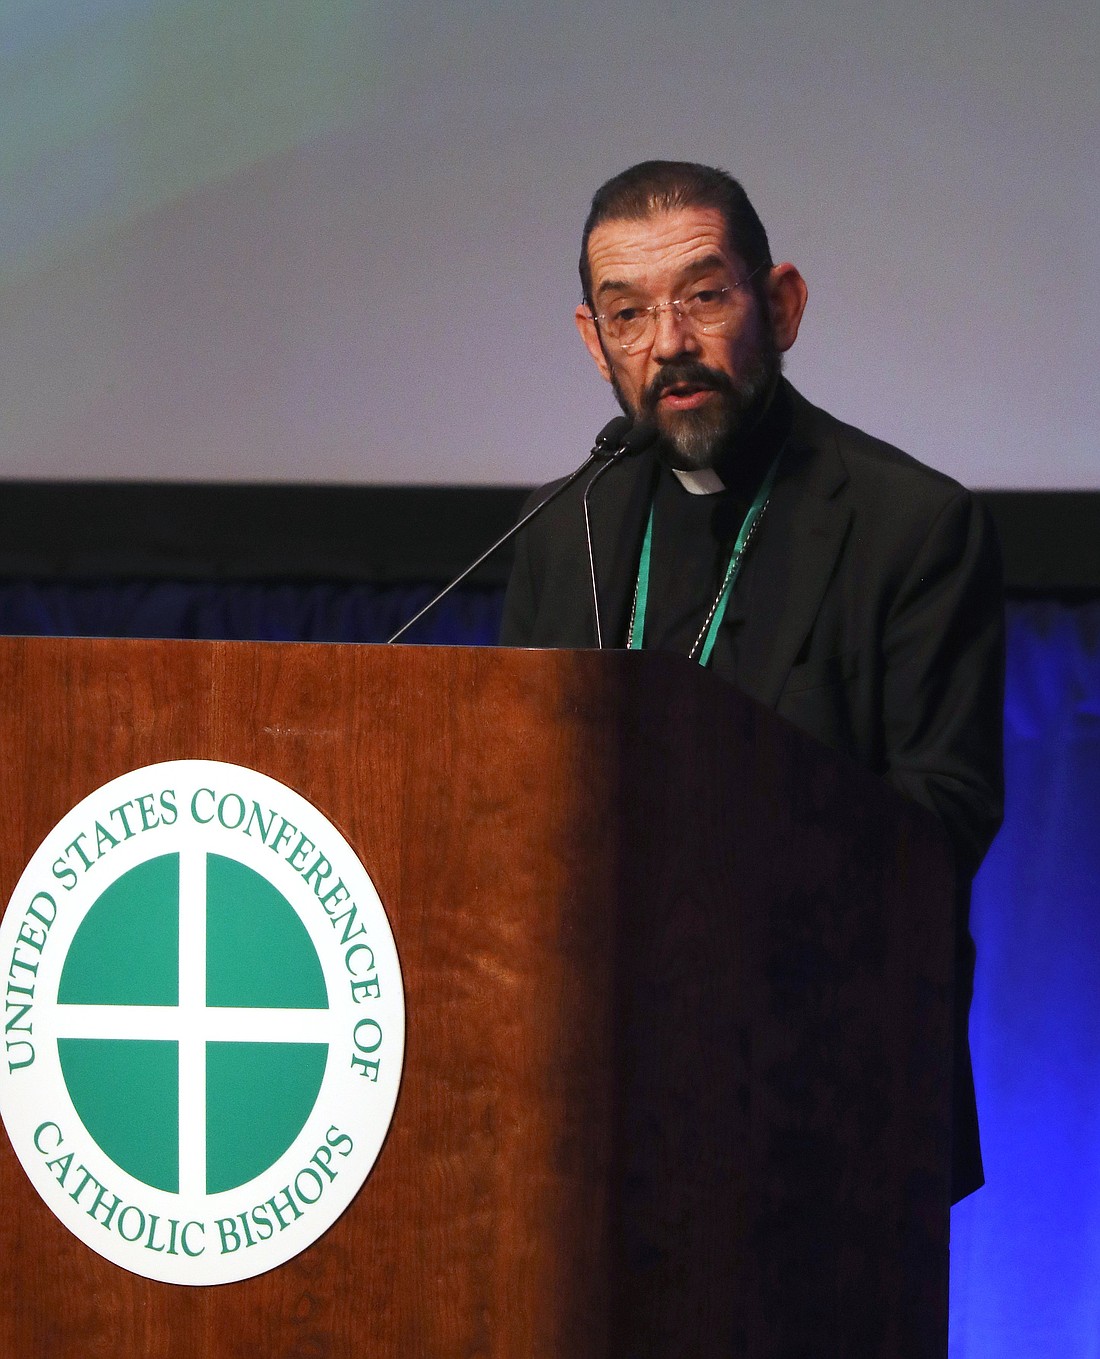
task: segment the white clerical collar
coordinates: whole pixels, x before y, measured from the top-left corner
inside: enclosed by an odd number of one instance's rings
[[[724,490],[725,486],[721,478],[713,468],[706,468],[693,471],[689,471],[673,468],[672,471],[686,491],[693,495],[713,494]]]

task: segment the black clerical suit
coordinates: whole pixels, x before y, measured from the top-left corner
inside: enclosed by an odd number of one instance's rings
[[[1002,819],[1003,612],[999,555],[987,511],[956,482],[810,405],[784,379],[757,431],[721,470],[726,488],[695,506],[675,502],[686,494],[652,450],[611,469],[592,491],[590,507],[605,645],[625,645],[646,519],[654,506],[653,562],[645,644],[689,650],[721,579],[740,520],[772,456],[782,450],[771,496],[732,593],[709,667],[816,738],[849,754],[941,817],[954,845],[960,876],[953,1198],[969,1193],[983,1182],[965,1024],[973,978],[973,950],[966,922],[969,882]],[[584,478],[520,534],[500,638],[504,645],[588,647],[595,639],[581,498]]]

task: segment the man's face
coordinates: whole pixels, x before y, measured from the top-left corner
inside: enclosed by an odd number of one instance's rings
[[[732,288],[732,315],[720,330],[705,332],[667,306],[658,311],[651,339],[630,354],[604,335],[583,306],[577,309],[577,324],[588,349],[628,415],[654,420],[663,435],[673,464],[689,470],[710,466],[742,429],[757,418],[780,370],[779,352],[793,342],[801,312],[777,340],[770,310],[761,307],[750,285]],[[588,255],[595,313],[601,314],[626,307],[646,307],[684,298],[695,292],[742,284],[749,271],[728,244],[724,218],[718,209],[697,207],[653,214],[639,220],[609,220],[597,226],[589,236]],[[787,269],[802,283],[793,266],[778,266],[773,275]]]

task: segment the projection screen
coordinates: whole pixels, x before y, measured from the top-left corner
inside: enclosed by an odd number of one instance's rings
[[[807,397],[979,488],[1097,487],[1097,278],[1092,237],[1100,212],[1097,68],[1100,7],[1082,0],[977,6],[795,0],[672,7],[657,1],[462,4],[213,0],[8,0],[0,24],[0,475],[7,478],[478,484],[539,482],[576,464],[615,405],[573,330],[579,230],[592,192],[605,177],[644,157],[694,158],[725,167],[742,180],[766,221],[776,258],[795,260],[809,281],[810,305],[787,372]]]

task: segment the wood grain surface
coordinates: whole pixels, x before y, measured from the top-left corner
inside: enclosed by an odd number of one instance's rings
[[[693,1356],[938,1356],[946,1334],[949,874],[938,828],[873,780],[678,658],[644,655],[270,644],[0,638],[0,897],[5,903],[36,846],[74,804],[114,776],[163,759],[206,758],[247,765],[292,786],[339,826],[366,865],[389,916],[402,965],[408,1019],[404,1075],[393,1124],[376,1166],[351,1207],[315,1245],[280,1268],[241,1283],[196,1288],[153,1283],[106,1262],[70,1234],[37,1196],[4,1138],[0,1147],[0,1355],[66,1359],[253,1359]]]

